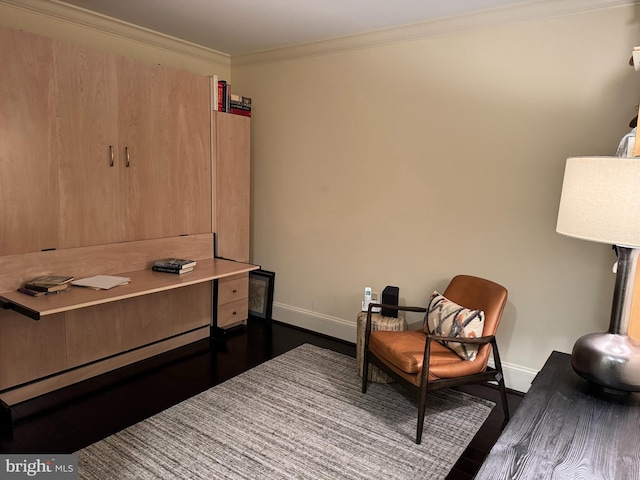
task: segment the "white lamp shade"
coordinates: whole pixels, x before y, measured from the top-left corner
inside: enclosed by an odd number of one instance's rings
[[[558,216],[556,231],[564,235],[597,242],[633,247],[640,247],[640,158],[602,157],[577,157],[567,159]]]

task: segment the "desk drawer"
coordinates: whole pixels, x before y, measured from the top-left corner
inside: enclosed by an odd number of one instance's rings
[[[248,297],[240,300],[220,305],[218,307],[217,326],[221,328],[225,328],[243,323],[244,323],[248,316]]]
[[[226,281],[220,281],[218,288],[218,304],[220,305],[240,300],[241,299],[248,298],[248,276],[243,276],[245,277]]]

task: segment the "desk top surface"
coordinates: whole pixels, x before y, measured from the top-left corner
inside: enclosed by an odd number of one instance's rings
[[[248,272],[260,268],[255,265],[214,258],[200,260],[192,272],[180,275],[153,271],[149,269],[118,273],[116,276],[131,277],[130,283],[107,290],[96,290],[83,287],[71,286],[70,291],[62,294],[34,297],[15,291],[0,293],[0,299],[10,307],[34,319],[39,319],[45,316],[76,309],[125,299],[182,287]]]
[[[534,380],[530,389],[476,476],[476,480],[518,479],[553,480],[598,479],[640,479],[640,393],[625,395],[605,394],[576,374],[570,366],[570,355],[554,351]]]

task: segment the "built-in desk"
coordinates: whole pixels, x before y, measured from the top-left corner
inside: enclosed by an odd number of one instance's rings
[[[136,362],[209,337],[216,324],[214,301],[217,281],[259,269],[256,265],[215,258],[213,234],[193,235],[37,252],[3,257],[3,268],[0,272],[0,302],[4,308],[0,310],[0,405],[7,409],[29,399]],[[61,274],[82,278],[100,274],[130,277],[131,283],[100,291],[71,285],[69,292],[33,298],[16,290],[26,282],[36,276]],[[151,271],[154,260],[168,257],[195,259],[198,263],[192,272],[181,275]]]
[[[49,315],[149,294],[187,286],[248,272],[260,268],[255,265],[214,258],[199,260],[193,271],[182,275],[155,272],[150,269],[119,273],[115,275],[132,278],[129,284],[118,286],[108,290],[95,290],[83,287],[71,286],[70,291],[62,294],[34,297],[15,291],[0,293],[0,301],[4,303],[4,307],[15,310],[36,320]]]
[[[576,374],[571,368],[569,355],[554,351],[534,380],[530,389],[476,476],[476,480],[521,479],[542,480],[609,479],[613,480],[640,479],[640,393],[619,396],[602,393]]]

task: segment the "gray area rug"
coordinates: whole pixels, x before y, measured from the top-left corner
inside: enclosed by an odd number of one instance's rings
[[[79,475],[84,479],[360,479],[437,479],[445,477],[489,414],[494,403],[452,390],[436,391],[429,397],[422,444],[414,444],[417,415],[415,403],[389,384],[370,384],[366,395],[362,393],[355,359],[332,351],[306,344],[273,359],[137,424],[79,451]]]

